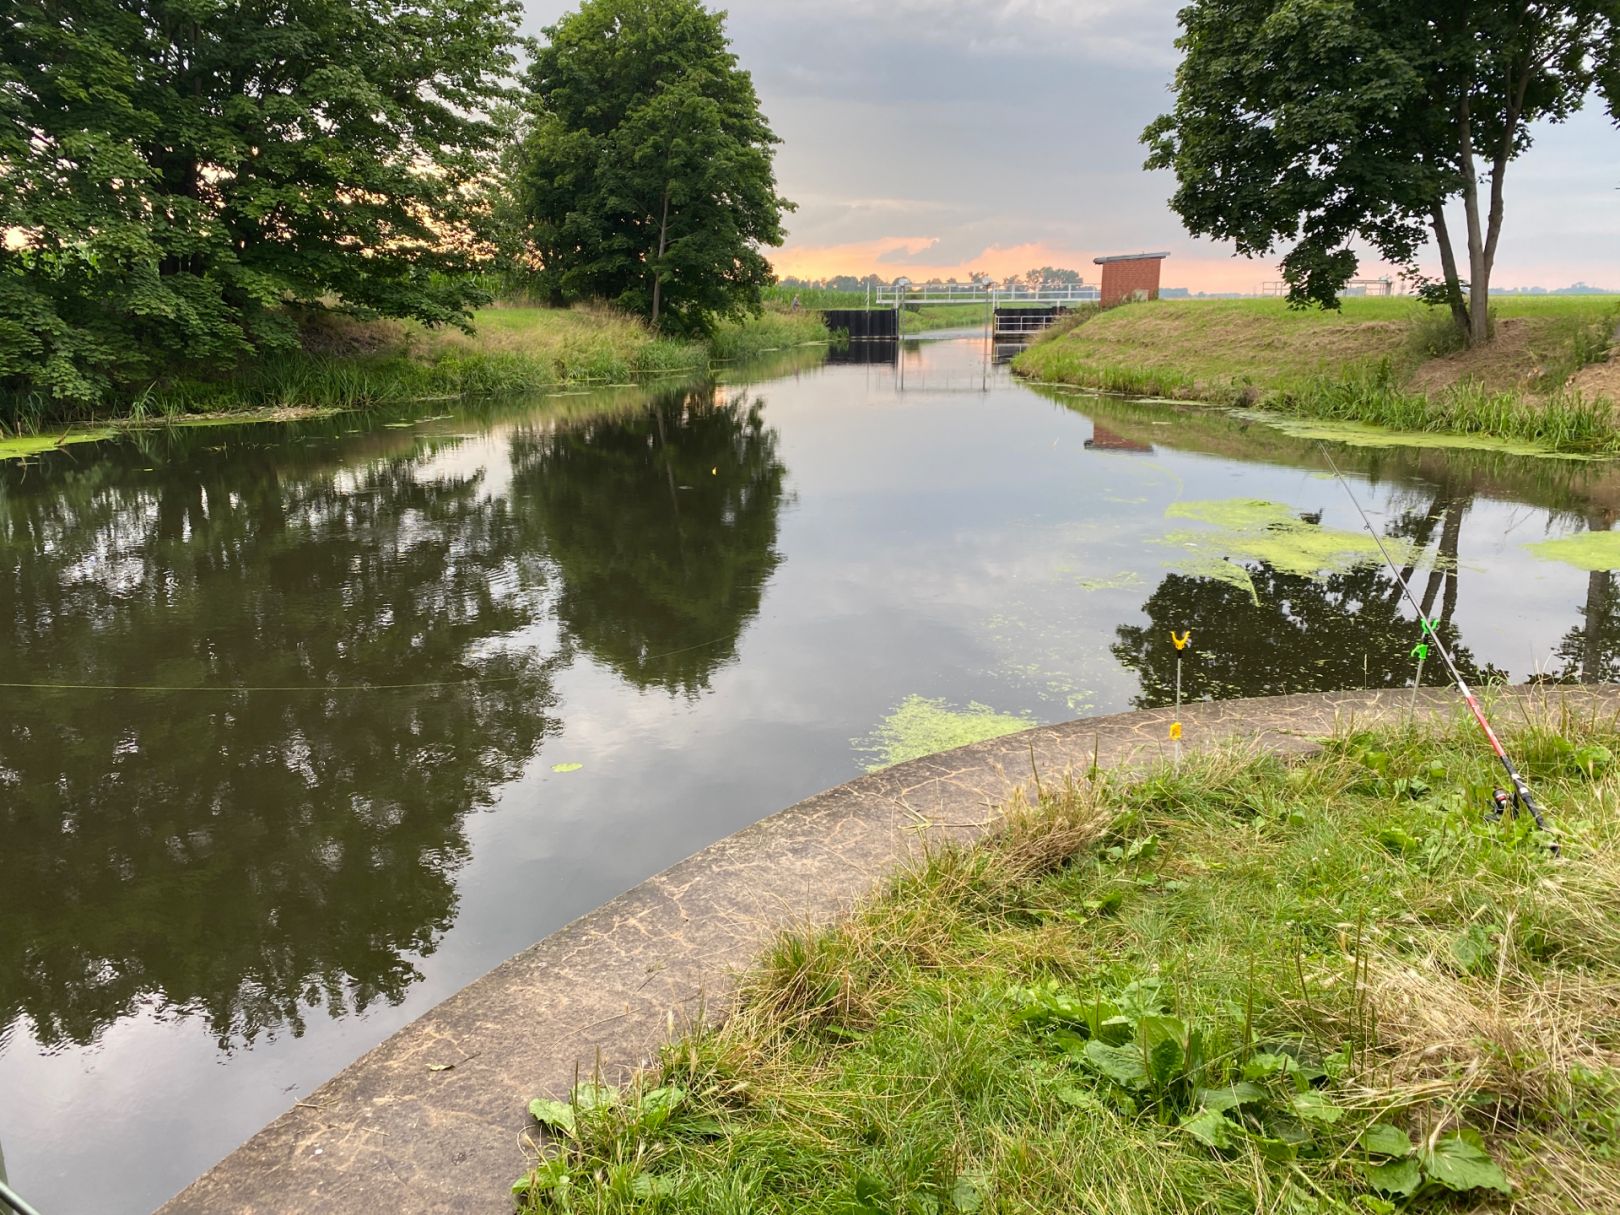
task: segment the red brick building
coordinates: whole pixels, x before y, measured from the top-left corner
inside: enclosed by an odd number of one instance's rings
[[[1105,307],[1136,298],[1156,300],[1159,294],[1161,263],[1169,255],[1166,251],[1094,258],[1094,263],[1103,267],[1099,301]]]

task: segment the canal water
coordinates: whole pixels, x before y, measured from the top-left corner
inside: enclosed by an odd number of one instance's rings
[[[1166,703],[1174,678],[1170,630],[1193,630],[1187,695],[1214,698],[1407,683],[1418,632],[1312,439],[1216,411],[1018,385],[977,336],[798,356],[700,388],[607,391],[463,408],[153,431],[0,466],[0,1112],[0,1149],[12,1184],[44,1211],[147,1212],[369,1047],[514,952],[705,844],[872,766],[987,731]],[[1613,523],[1620,493],[1612,466],[1472,449],[1334,442],[1332,450],[1470,673],[1518,680],[1606,678],[1620,665],[1620,614],[1609,580],[1531,546]]]

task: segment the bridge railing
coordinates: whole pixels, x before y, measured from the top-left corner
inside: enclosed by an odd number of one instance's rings
[[[1100,288],[1090,284],[1033,289],[1020,287],[991,289],[961,284],[931,284],[918,286],[887,285],[874,288],[872,298],[873,307],[893,307],[974,303],[994,306],[1009,302],[1051,304],[1095,302],[1100,299]]]

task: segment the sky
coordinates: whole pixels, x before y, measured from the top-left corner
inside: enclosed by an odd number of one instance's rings
[[[1144,171],[1140,130],[1171,106],[1178,0],[735,0],[726,7],[733,48],[755,82],[765,114],[783,141],[776,159],[779,189],[797,204],[784,247],[770,254],[779,275],[818,278],[839,274],[963,278],[980,269],[998,278],[1044,265],[1071,267],[1096,281],[1095,255],[1169,250],[1163,284],[1199,290],[1252,292],[1277,277],[1275,261],[1238,259],[1228,244],[1190,238],[1166,203],[1174,187],[1170,173]],[[1620,134],[1595,100],[1569,123],[1537,128],[1534,146],[1508,171],[1506,218],[1493,286],[1562,288],[1578,281],[1620,289]],[[526,32],[534,34],[576,5],[558,0],[526,0]],[[1387,269],[1368,258],[1361,273],[1375,277]]]

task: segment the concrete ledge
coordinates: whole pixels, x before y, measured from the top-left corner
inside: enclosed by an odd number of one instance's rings
[[[1171,710],[1154,710],[1043,727],[891,768],[811,798],[682,861],[511,959],[393,1036],[267,1127],[161,1209],[160,1215],[388,1212],[393,1215],[510,1213],[509,1183],[528,1167],[522,1144],[528,1098],[561,1094],[598,1063],[612,1076],[648,1062],[674,1024],[723,1006],[736,974],[786,925],[827,921],[870,892],[930,838],[974,839],[995,822],[999,806],[1037,771],[1048,783],[1090,767],[1136,766],[1167,756]],[[1274,753],[1303,753],[1346,724],[1399,721],[1408,715],[1411,692],[1360,692],[1200,704],[1182,710],[1188,752],[1238,738]],[[1513,690],[1499,695],[1494,716],[1502,723],[1549,707],[1591,719],[1620,717],[1620,686]],[[1421,717],[1453,716],[1462,706],[1452,691],[1424,691],[1416,702]]]

